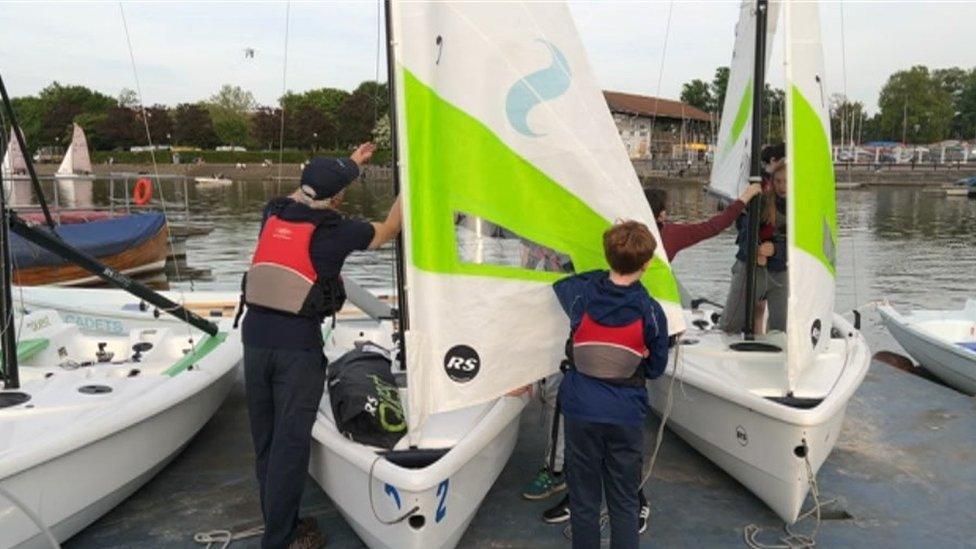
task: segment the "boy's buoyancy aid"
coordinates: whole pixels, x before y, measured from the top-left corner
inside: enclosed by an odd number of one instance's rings
[[[580,323],[571,335],[567,347],[568,362],[571,367],[586,375],[614,385],[637,387],[643,387],[645,383],[645,375],[641,365],[648,352],[644,339],[644,326],[641,318],[622,326],[608,326],[595,321],[588,313],[584,313]]]
[[[267,219],[261,232],[251,265],[244,279],[243,301],[247,304],[302,316],[316,317],[334,315],[342,306],[345,299],[344,288],[340,276],[332,279],[319,277],[311,257],[310,247],[314,233],[323,223],[324,217],[306,221],[287,221],[272,213]]]

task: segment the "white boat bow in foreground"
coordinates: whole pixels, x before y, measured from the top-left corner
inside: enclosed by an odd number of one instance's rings
[[[743,484],[788,523],[795,521],[810,488],[811,474],[815,475],[837,441],[848,402],[865,376],[870,364],[870,352],[863,338],[848,321],[835,314],[833,319],[834,331],[828,346],[801,374],[792,393],[788,393],[784,352],[741,352],[730,349],[728,344],[741,341],[741,336],[728,336],[712,324],[709,311],[686,311],[688,329],[673,352],[666,374],[649,383],[652,405],[659,415],[663,412],[672,375],[677,374],[668,426],[687,442]],[[782,344],[783,334],[772,334],[760,340]]]
[[[370,547],[422,548],[451,547],[456,545],[509,458],[517,440],[520,414],[526,403],[526,398],[503,397],[484,404],[430,416],[419,432],[402,438],[392,451],[357,443],[343,436],[336,427],[328,394],[326,390],[313,431],[310,473],[327,493],[359,537]],[[357,341],[390,341],[391,329],[390,323],[364,319],[340,321],[329,337],[325,348],[331,361],[353,348]],[[409,407],[405,387],[400,387],[400,394],[405,410]]]

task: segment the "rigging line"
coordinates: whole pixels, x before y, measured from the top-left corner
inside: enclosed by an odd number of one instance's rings
[[[290,24],[290,1],[286,3],[283,62],[282,71],[282,95],[280,101],[279,149],[278,160],[278,179],[279,185],[282,181],[283,165],[283,155],[285,128],[285,103],[284,99],[287,93],[287,89],[286,85],[287,79],[288,51]]]
[[[124,10],[123,4],[120,0],[119,5],[120,14],[131,64],[139,105],[141,112],[152,164],[155,184],[159,190],[161,208],[168,227],[169,214],[167,210],[165,193],[158,169],[158,165],[155,153],[155,148],[151,134],[148,112],[145,105],[130,35]],[[191,348],[195,352],[196,339],[192,337],[192,330],[189,324],[185,324]],[[178,259],[173,264],[177,282],[182,281],[181,273]],[[167,240],[171,250],[175,248],[175,242],[172,232],[168,231]],[[181,288],[180,293],[182,304],[186,303],[185,292]],[[193,290],[193,281],[190,279],[191,291]],[[187,211],[187,222],[189,222],[189,211]]]
[[[671,27],[673,8],[674,2],[671,0],[669,4],[661,56],[655,92],[655,100],[649,134],[649,151],[652,156],[652,166],[653,164],[653,138],[660,98],[661,89]]]
[[[380,58],[382,54],[382,37],[383,9],[382,0],[377,0],[376,7],[376,43],[374,67],[374,80],[375,84],[373,101],[374,109],[373,126],[375,132],[378,122],[379,85],[380,69]],[[392,274],[394,296],[399,304],[399,291],[400,285],[397,280],[397,263],[395,258],[390,263]],[[364,178],[363,185],[363,189],[369,196],[373,196]],[[391,132],[394,125],[392,120],[389,120],[388,128]],[[394,147],[394,136],[390,135],[390,146]],[[393,115],[392,108],[387,113],[388,120]],[[397,198],[395,188],[394,192],[393,201]],[[396,170],[397,166],[393,165],[391,169]],[[393,61],[387,60],[387,64]],[[394,173],[391,177],[395,177]]]
[[[847,97],[847,74],[846,51],[846,39],[844,9],[844,3],[839,1],[840,17],[841,45],[842,71],[842,78],[844,97],[844,102],[849,105]],[[860,302],[858,292],[858,279],[857,258],[856,235],[856,227],[852,227],[850,232],[852,275],[852,287],[855,307]],[[852,176],[849,169],[847,170],[848,180],[849,184]],[[840,238],[838,226],[838,239]],[[841,145],[843,146],[843,137]]]

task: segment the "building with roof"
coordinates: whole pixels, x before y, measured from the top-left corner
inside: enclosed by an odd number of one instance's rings
[[[685,157],[687,153],[694,152],[703,155],[711,141],[712,129],[715,124],[711,115],[703,110],[681,102],[662,98],[610,91],[604,91],[605,98],[629,155],[633,159],[655,159]]]

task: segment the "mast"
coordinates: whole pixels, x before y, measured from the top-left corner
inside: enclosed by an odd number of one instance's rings
[[[2,349],[3,377],[4,389],[19,389],[19,374],[18,370],[15,327],[11,287],[11,268],[8,224],[9,220],[5,194],[2,189],[2,173],[0,173],[0,286],[0,331],[2,331]],[[7,146],[3,143],[0,148]]]
[[[384,0],[385,31],[386,37],[386,54],[389,101],[389,113],[393,171],[394,194],[398,196],[401,190],[398,144],[398,130],[395,67],[393,28],[392,0]],[[395,259],[397,294],[398,336],[402,358],[406,356],[404,334],[409,327],[409,317],[404,286],[405,274],[403,233],[402,229],[395,242]]]
[[[765,66],[768,0],[757,0],[756,6],[755,51],[754,71],[752,126],[750,164],[750,183],[759,183],[762,178],[761,149],[763,140],[762,123],[762,102],[765,83]],[[760,195],[751,199],[748,205],[747,250],[746,263],[746,302],[744,339],[751,341],[755,338],[755,309],[757,301],[756,288],[759,225],[760,219]]]

